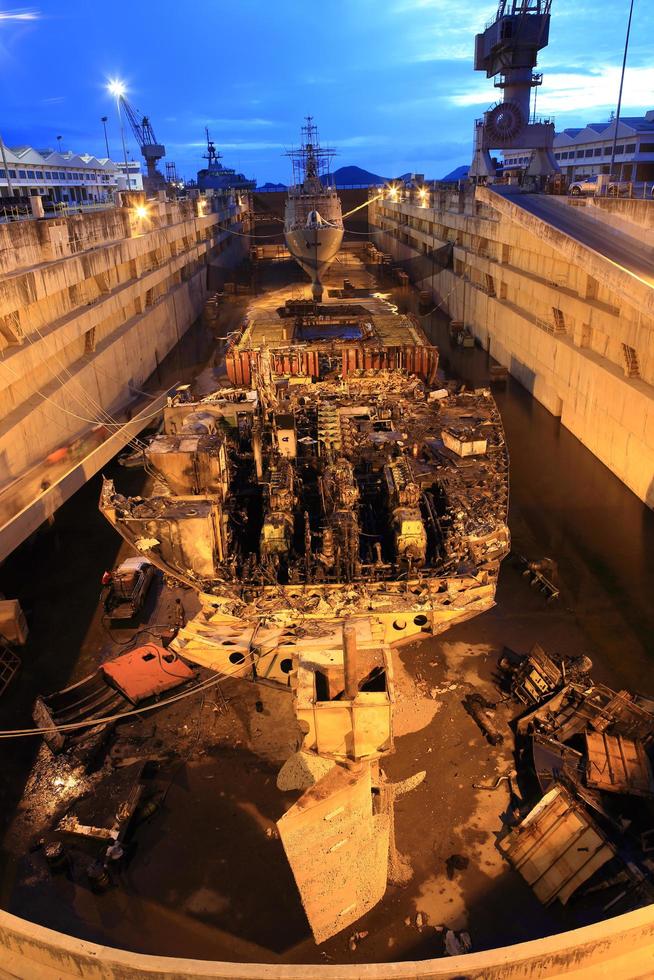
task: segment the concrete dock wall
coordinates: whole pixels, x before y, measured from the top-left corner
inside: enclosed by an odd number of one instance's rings
[[[623,198],[612,198],[590,197],[585,203],[585,213],[590,216],[606,223],[628,234],[636,235],[643,241],[654,246],[654,198],[650,197],[645,199]]]
[[[6,518],[18,491],[35,467],[60,448],[79,442],[97,425],[115,419],[122,421],[139,388],[200,315],[207,296],[207,267],[211,265],[233,267],[247,255],[249,201],[241,204],[227,197],[210,201],[149,202],[146,217],[127,207],[62,218],[23,221],[0,225],[0,525]]]
[[[228,963],[146,955],[115,949],[76,939],[20,919],[6,912],[0,912],[0,978],[27,980],[140,980],[147,978],[166,980],[192,980],[197,977],[218,980],[306,980],[313,977],[322,980],[409,980],[545,980],[574,976],[575,980],[632,980],[654,976],[654,906],[649,906],[605,922],[531,942],[456,957],[387,964],[325,965],[276,965]]]
[[[519,221],[513,214],[517,206],[501,200],[494,206],[497,196],[480,187],[476,197],[454,193],[437,195],[433,208],[422,208],[413,203],[384,201],[370,207],[375,243],[409,271],[418,289],[430,289],[444,311],[456,319],[464,320],[481,344],[554,415],[651,508],[654,504],[654,289],[552,228],[548,238],[536,217],[520,210]],[[452,244],[451,266],[442,268],[436,260],[446,243]],[[634,353],[638,372],[630,372],[627,351]]]

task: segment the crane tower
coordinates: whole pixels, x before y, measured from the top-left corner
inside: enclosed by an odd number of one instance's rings
[[[475,40],[475,70],[485,71],[488,78],[495,77],[494,86],[503,91],[503,98],[488,109],[475,124],[475,152],[469,176],[476,179],[494,178],[495,168],[490,155],[490,150],[525,149],[533,150],[527,172],[531,176],[546,176],[559,170],[553,154],[554,123],[548,120],[540,121],[531,118],[531,91],[542,84],[542,74],[534,71],[539,51],[547,46],[549,35],[551,0],[500,0],[496,17]]]
[[[158,161],[165,156],[165,146],[157,142],[152,125],[148,117],[137,112],[125,98],[121,95],[120,100],[134,135],[145,161],[147,172],[144,182],[147,192],[152,193],[165,187],[165,179],[157,168]]]

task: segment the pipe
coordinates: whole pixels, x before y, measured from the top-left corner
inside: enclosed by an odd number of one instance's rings
[[[354,700],[359,693],[358,674],[357,641],[356,629],[353,624],[347,623],[343,625],[344,678],[345,682],[344,691],[346,700]]]
[[[256,475],[258,481],[262,481],[263,473],[262,446],[262,441],[261,432],[256,422],[253,434],[253,446],[255,466]]]

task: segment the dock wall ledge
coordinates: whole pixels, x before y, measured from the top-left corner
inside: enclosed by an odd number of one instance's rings
[[[637,235],[641,241],[654,246],[654,198],[650,197],[645,199],[629,198],[600,198],[590,197],[586,202],[585,213],[589,216],[611,225],[628,234]]]
[[[207,214],[198,213],[197,203],[151,201],[146,218],[140,219],[133,208],[110,209],[72,217],[15,222],[0,226],[0,556],[0,560],[21,543],[21,533],[38,518],[44,504],[41,482],[54,483],[63,466],[50,467],[52,453],[76,454],[98,441],[94,433],[109,416],[121,422],[138,392],[203,311],[209,288],[209,269],[232,270],[247,254],[247,203],[220,202]],[[47,518],[82,484],[69,481],[62,484]],[[87,480],[97,471],[99,455],[92,452],[76,470]],[[111,443],[117,453],[133,436],[129,428],[118,429]],[[31,520],[14,520],[27,509]],[[234,224],[238,235],[229,233]]]
[[[139,954],[76,939],[0,911],[0,978],[20,978],[24,980],[81,980],[136,980],[140,978],[161,978],[167,980],[191,980],[195,978],[214,978],[218,980],[303,980],[315,977],[324,980],[398,980],[405,978],[424,980],[538,980],[573,976],[577,980],[596,980],[609,977],[613,980],[631,980],[654,976],[654,905],[603,922],[553,936],[507,947],[455,957],[397,963],[328,966],[314,965],[244,964]]]

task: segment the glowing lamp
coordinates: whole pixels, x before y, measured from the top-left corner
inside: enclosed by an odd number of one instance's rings
[[[110,80],[110,81],[107,87],[111,95],[118,99],[124,96],[126,91],[126,86],[122,81],[118,80]]]

